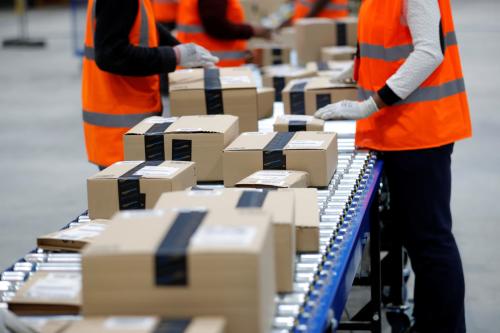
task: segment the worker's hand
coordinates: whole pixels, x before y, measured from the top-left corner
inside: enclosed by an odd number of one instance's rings
[[[186,44],[181,44],[174,47],[174,49],[178,58],[178,65],[184,67],[190,68],[191,67],[206,67],[204,68],[214,67],[219,60],[218,58],[212,55],[209,51],[202,47],[193,43]]]
[[[328,105],[320,109],[316,112],[314,116],[321,119],[326,120],[357,120],[362,119],[368,117],[374,113],[378,111],[377,105],[371,96],[370,98],[362,102],[353,101],[349,101],[345,100],[340,102]]]
[[[342,82],[352,82],[353,80],[354,64],[353,64],[347,68],[334,78],[335,81]]]
[[[272,31],[271,29],[260,26],[254,26],[253,29],[254,33],[254,37],[262,38],[266,39],[270,39],[272,35]]]

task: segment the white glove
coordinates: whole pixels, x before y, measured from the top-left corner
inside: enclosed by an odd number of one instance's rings
[[[0,312],[0,333],[6,332],[21,333],[36,333],[39,332],[29,326],[23,322],[16,316],[10,311],[1,309]]]
[[[192,43],[186,44],[181,44],[174,47],[175,52],[178,56],[178,65],[180,66],[189,68],[194,67],[215,67],[215,63],[216,63],[220,60],[211,54],[208,50],[196,44]]]
[[[328,105],[318,110],[314,115],[317,119],[318,118],[325,120],[357,120],[362,119],[368,117],[374,113],[378,111],[378,107],[372,97],[362,102],[350,101],[345,100],[337,103]]]
[[[337,75],[334,79],[334,81],[341,82],[349,81],[353,81],[354,65],[355,64],[351,64],[350,66]]]

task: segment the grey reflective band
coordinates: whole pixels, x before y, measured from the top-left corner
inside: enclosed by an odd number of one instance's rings
[[[144,1],[140,1],[141,6],[140,7],[141,22],[140,27],[139,46],[148,47],[149,47],[149,20],[146,9],[144,3]]]
[[[360,43],[360,57],[382,60],[387,61],[396,61],[406,59],[414,49],[414,46],[411,44],[404,45],[387,48],[381,45],[370,44],[366,43]],[[456,37],[455,32],[449,32],[445,37],[445,44],[447,47],[450,46],[457,45],[457,41]]]
[[[83,121],[88,124],[97,126],[113,128],[130,128],[136,125],[141,121],[146,118],[153,116],[159,116],[161,112],[152,112],[137,114],[107,114],[99,113],[83,110]]]
[[[221,60],[230,60],[234,59],[236,60],[245,59],[247,55],[247,51],[212,51],[211,54],[217,57]]]
[[[180,24],[176,26],[176,30],[180,32],[189,33],[203,33],[204,31],[203,27],[200,25],[186,25]]]
[[[348,4],[338,4],[330,2],[328,3],[327,3],[324,9],[333,10],[348,10],[349,8]],[[315,2],[313,2],[306,0],[300,0],[300,4],[301,4],[309,8],[312,8],[314,3]]]
[[[94,48],[85,46],[84,49],[84,54],[83,56],[89,60],[95,60],[95,50]]]
[[[461,93],[465,92],[465,84],[463,78],[451,81],[438,86],[425,87],[421,87],[416,90],[409,96],[405,99],[400,101],[392,106],[404,105],[412,103],[423,102],[435,101]],[[358,97],[360,100],[364,100],[372,96],[375,93],[372,91],[358,88]]]

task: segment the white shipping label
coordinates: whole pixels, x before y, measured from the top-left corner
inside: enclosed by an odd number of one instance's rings
[[[196,232],[191,239],[190,244],[195,246],[206,247],[214,247],[219,248],[227,246],[228,247],[239,247],[237,246],[245,247],[251,244],[256,234],[256,227],[248,226],[207,225],[202,225]]]
[[[313,119],[314,118],[313,116],[303,115],[284,115],[285,119],[289,121],[309,121]]]
[[[163,177],[167,177],[172,175],[176,173],[176,172],[180,169],[175,167],[161,166],[145,166],[133,174],[139,176],[143,176],[156,177],[156,176]]]
[[[80,292],[81,288],[81,273],[51,273],[34,283],[27,292],[27,297],[38,299],[45,299],[50,300],[54,299],[61,300],[71,300],[76,298]]]
[[[253,174],[252,179],[284,179],[290,175],[290,171],[274,170],[263,170],[257,172]]]
[[[150,117],[152,118],[148,118],[143,122],[150,124],[155,124],[172,123],[174,122],[179,118],[175,117],[170,117],[166,118],[162,117]]]
[[[220,79],[221,85],[225,85],[242,84],[251,84],[252,82],[251,78],[247,76],[221,76]]]
[[[60,238],[70,240],[79,240],[93,238],[99,236],[105,229],[107,225],[101,224],[96,224],[92,223],[84,226],[80,228],[72,228],[61,231],[60,233],[54,236],[54,238]]]
[[[124,316],[122,317],[111,317],[106,320],[103,325],[106,330],[125,331],[152,331],[157,323],[157,319],[154,317],[128,317]]]
[[[201,128],[178,128],[180,129],[175,129],[175,132],[182,132],[191,133],[202,132],[206,132]]]
[[[323,140],[291,140],[285,148],[286,149],[312,149],[319,148],[323,146],[324,142]]]

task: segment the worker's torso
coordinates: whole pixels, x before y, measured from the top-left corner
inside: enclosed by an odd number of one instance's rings
[[[82,97],[84,128],[88,157],[91,162],[103,166],[107,166],[117,161],[123,160],[123,134],[129,129],[146,117],[160,113],[162,108],[159,87],[159,75],[142,77],[122,76],[113,74],[100,70],[97,66],[95,60],[94,37],[96,23],[95,8],[95,0],[90,0],[88,4],[87,23],[85,41],[85,53],[83,61],[82,88]],[[158,39],[152,6],[149,0],[138,0],[138,13],[129,35],[129,42],[134,46],[158,47]]]
[[[154,8],[154,14],[157,21],[163,23],[175,23],[177,18],[178,8],[178,0],[152,0],[153,10]]]
[[[357,122],[356,144],[360,147],[382,150],[409,150],[436,147],[471,136],[471,128],[468,104],[462,72],[458,46],[456,40],[450,4],[449,0],[439,0],[441,15],[441,24],[442,46],[444,50],[444,61],[419,88],[406,99],[392,106],[384,108],[369,118]],[[360,53],[357,65],[359,93],[361,99],[365,99],[384,86],[386,82],[402,65],[413,49],[411,33],[405,21],[404,0],[364,0],[360,9],[358,34]]]
[[[247,44],[246,40],[222,40],[211,37],[204,31],[198,9],[198,0],[180,0],[179,4],[177,32],[177,39],[182,43],[195,43],[206,48],[221,60],[217,66],[238,66],[245,63]],[[226,15],[229,21],[238,25],[245,22],[244,12],[239,0],[228,0]]]
[[[325,7],[316,17],[329,18],[339,18],[348,16],[349,12],[348,4],[348,0],[330,0]],[[295,0],[294,17],[295,20],[301,18],[306,17],[309,13],[317,0]]]

